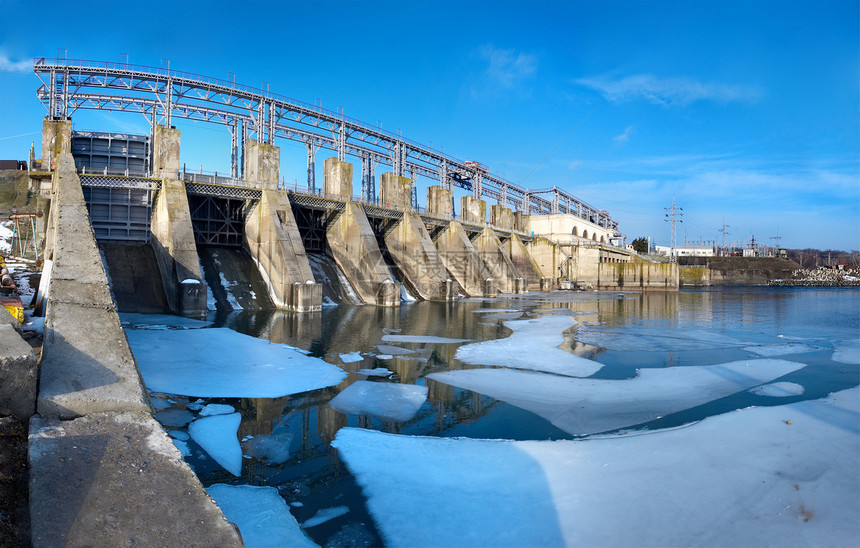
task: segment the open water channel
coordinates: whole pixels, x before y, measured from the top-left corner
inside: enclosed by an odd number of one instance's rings
[[[251,337],[296,347],[347,372],[343,379],[325,388],[273,398],[201,398],[194,394],[152,393],[158,417],[185,452],[185,457],[205,486],[220,483],[275,487],[310,540],[323,546],[367,546],[403,542],[385,534],[384,517],[373,514],[365,492],[331,442],[345,426],[407,436],[541,441],[629,436],[677,427],[751,406],[776,406],[817,399],[860,384],[857,353],[860,340],[860,291],[849,288],[724,288],[660,293],[551,292],[444,303],[406,302],[398,309],[343,305],[304,315],[263,309],[210,313],[209,323],[167,325],[162,316],[122,315],[136,355],[134,332],[162,327],[165,332],[193,327],[216,338],[223,336],[222,326]],[[229,472],[187,433],[208,407],[241,414],[237,433],[243,456],[238,474]],[[356,383],[393,384],[419,388],[384,393],[362,392],[339,404],[332,400]],[[702,367],[752,362],[762,364],[753,376],[735,366],[717,370]],[[161,358],[167,362],[177,357],[175,348]]]

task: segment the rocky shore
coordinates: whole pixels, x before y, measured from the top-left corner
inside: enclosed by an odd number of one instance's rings
[[[792,272],[791,278],[787,279],[776,279],[767,281],[769,286],[789,286],[812,287],[841,287],[860,286],[860,268],[839,270],[837,269],[819,268],[817,269],[799,269]]]

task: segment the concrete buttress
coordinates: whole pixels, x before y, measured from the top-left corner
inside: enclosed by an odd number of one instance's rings
[[[405,212],[401,221],[385,235],[385,243],[390,255],[406,279],[405,281],[418,296],[425,300],[440,301],[447,301],[456,299],[457,292],[456,283],[450,279],[448,273],[430,236],[419,215],[413,212]]]
[[[207,311],[206,302],[206,286],[203,282],[184,183],[173,178],[164,178],[153,209],[151,227],[151,244],[154,250],[161,275],[166,298],[173,313],[189,317],[205,317]]]
[[[344,211],[328,226],[326,233],[327,241],[333,257],[338,265],[352,284],[363,303],[385,306],[400,306],[400,284],[396,282],[379,249],[376,238],[361,204],[353,202],[346,202]]]
[[[503,245],[508,256],[520,275],[524,278],[527,289],[532,290],[536,290],[540,289],[540,280],[543,276],[538,265],[533,260],[526,247],[516,234],[511,234],[511,236]]]
[[[521,277],[516,268],[507,254],[494,230],[487,226],[472,242],[479,255],[490,272],[490,276],[494,279],[500,291],[507,293],[518,293],[517,279]]]
[[[263,190],[261,199],[246,217],[245,226],[245,247],[255,262],[268,287],[269,293],[276,306],[301,312],[321,310],[322,298],[322,286],[315,282],[286,191]]]
[[[440,258],[451,276],[469,297],[482,296],[487,293],[486,280],[491,279],[495,283],[492,273],[488,270],[460,223],[453,220],[437,237],[435,242]]]

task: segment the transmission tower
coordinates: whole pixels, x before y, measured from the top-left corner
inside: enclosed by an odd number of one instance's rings
[[[779,236],[779,232],[777,228],[777,235],[769,238],[774,241],[774,254],[775,256],[779,255],[779,240],[782,238]]]
[[[667,212],[665,215],[665,221],[671,223],[671,243],[670,262],[676,262],[675,250],[676,246],[676,223],[682,223],[683,208],[676,206],[675,198],[673,198],[672,206],[664,208]]]
[[[725,254],[726,250],[726,236],[731,233],[727,231],[728,226],[725,222],[725,217],[723,217],[722,229],[718,230],[722,233],[722,253]]]

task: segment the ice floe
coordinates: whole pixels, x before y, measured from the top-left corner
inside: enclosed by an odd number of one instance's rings
[[[337,385],[348,375],[338,367],[289,347],[241,334],[226,328],[204,329],[155,331],[128,330],[127,335],[147,387],[150,391],[201,397],[272,398]]]
[[[854,545],[860,537],[860,499],[857,495],[860,466],[860,389],[853,388],[824,399],[771,407],[751,408],[711,417],[688,427],[636,436],[567,441],[513,441],[412,437],[351,428],[341,428],[332,444],[356,477],[387,546],[613,546]]]
[[[189,411],[182,409],[163,409],[165,410],[160,410],[155,413],[155,419],[164,426],[173,427],[180,427],[186,425],[194,419],[194,415]]]
[[[425,402],[428,392],[428,388],[422,385],[402,384],[366,381],[356,381],[342,391],[329,402],[329,406],[343,413],[358,415],[371,415],[390,420],[401,422],[409,421]]]
[[[119,316],[121,323],[124,328],[161,330],[166,329],[191,329],[204,328],[212,325],[212,322],[197,320],[174,315],[162,314],[120,313]]]
[[[614,328],[602,326],[584,326],[577,331],[575,335],[576,340],[583,343],[618,351],[667,351],[698,350],[739,347],[750,345],[749,341],[742,341],[730,336],[701,329],[673,329],[628,325],[621,328]]]
[[[236,476],[241,475],[242,453],[237,434],[241,419],[241,415],[237,413],[226,415],[217,415],[198,419],[189,424],[188,431],[192,439],[205,450],[207,454],[226,470]]]
[[[235,411],[234,407],[230,405],[224,404],[209,404],[204,407],[200,409],[198,416],[201,417],[218,415],[234,413]]]
[[[582,377],[590,376],[602,368],[602,364],[573,354],[557,348],[564,342],[563,332],[577,323],[570,316],[546,316],[540,318],[512,321],[506,321],[504,325],[514,331],[510,337],[465,345],[458,348],[455,357],[463,362],[475,364],[504,366],[519,369],[525,369],[550,372],[564,375]]]
[[[224,513],[225,517],[239,528],[244,546],[249,548],[262,547],[277,547],[288,546],[298,548],[318,546],[305,535],[292,515],[283,499],[275,488],[262,486],[215,484],[206,489]]]
[[[534,413],[548,420],[558,428],[573,435],[582,435],[609,431],[650,421],[736,393],[775,379],[805,366],[801,363],[775,359],[758,359],[708,366],[689,366],[653,369],[640,369],[636,378],[622,380],[584,379],[505,369],[484,369],[462,370],[429,374],[426,378],[481,393]]]
[[[392,375],[394,373],[392,371],[386,368],[382,368],[366,369],[361,369],[353,371],[352,373],[357,374],[373,377],[387,377]],[[381,355],[377,358],[388,359],[393,359],[393,356],[389,356],[385,357]]]
[[[349,508],[346,506],[339,506],[337,507],[327,508],[319,510],[314,516],[302,523],[302,528],[311,528],[341,516],[349,512]]]
[[[407,343],[437,343],[441,344],[450,343],[456,343],[469,342],[471,339],[462,339],[448,338],[436,336],[416,335],[405,335],[387,334],[382,336],[382,341],[388,342]]]
[[[188,445],[185,441],[174,438],[172,440],[177,449],[179,450],[183,457],[187,457],[191,455],[191,452]]]
[[[798,384],[790,382],[777,382],[749,389],[749,392],[757,395],[771,397],[785,397],[798,396],[804,394],[804,387]]]
[[[290,446],[293,439],[292,432],[282,431],[271,434],[254,436],[243,443],[243,447],[246,453],[252,457],[265,460],[271,465],[281,464],[289,459],[290,453]]]
[[[381,354],[392,355],[402,355],[411,354],[416,352],[415,350],[394,346],[389,345],[385,345],[379,344],[377,348]]]
[[[339,354],[340,359],[344,363],[349,363],[361,361],[365,358],[362,357],[360,352],[356,351],[351,353]]]
[[[819,347],[797,342],[785,342],[787,343],[772,344],[754,345],[743,347],[743,350],[765,357],[772,357],[817,351]]]
[[[834,352],[832,358],[835,361],[842,363],[860,365],[860,339],[849,339],[836,342],[834,345]]]

